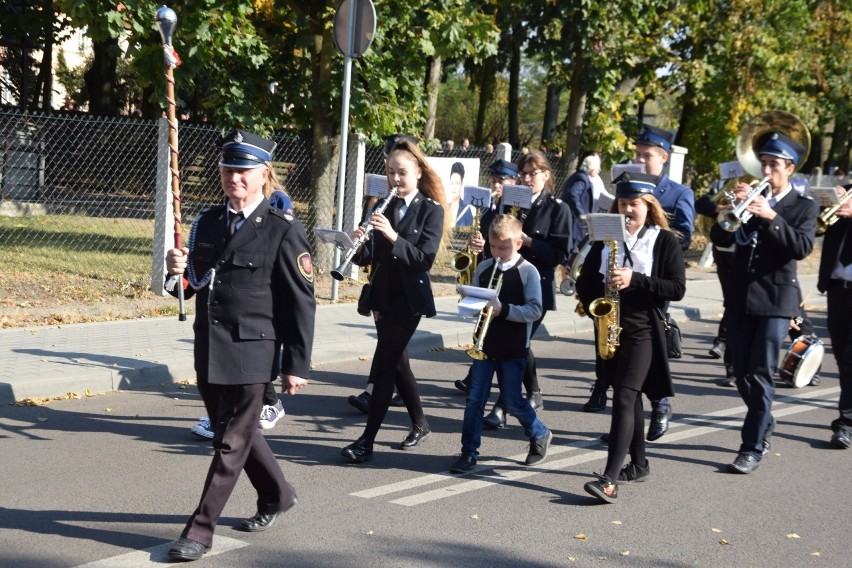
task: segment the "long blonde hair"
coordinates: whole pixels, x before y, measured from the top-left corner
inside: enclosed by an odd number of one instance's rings
[[[267,199],[276,191],[280,191],[289,197],[289,195],[278,179],[274,169],[270,163],[267,163],[268,175],[263,188],[263,194]]]
[[[421,170],[421,176],[418,182],[417,187],[418,191],[426,197],[440,204],[444,211],[444,224],[442,241],[446,241],[450,233],[451,229],[450,216],[448,212],[448,205],[446,201],[442,179],[428,163],[425,156],[416,144],[408,140],[401,138],[395,142],[388,154],[388,159],[394,152],[406,152],[414,159]]]

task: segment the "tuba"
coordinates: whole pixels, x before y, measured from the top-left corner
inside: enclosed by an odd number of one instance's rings
[[[466,354],[472,358],[478,360],[484,360],[488,357],[483,350],[485,338],[493,315],[493,306],[488,306],[481,310],[476,322],[473,334],[473,340],[474,346],[466,350]],[[488,289],[494,289],[498,295],[502,284],[503,272],[497,274],[497,262],[495,258],[494,267],[489,282]]]
[[[619,338],[621,330],[620,323],[620,296],[618,290],[611,285],[612,272],[617,268],[619,246],[617,241],[607,241],[606,243],[610,248],[608,260],[608,271],[604,293],[604,297],[593,300],[589,305],[587,311],[596,319],[597,327],[597,347],[600,357],[605,360],[613,359],[619,343]]]

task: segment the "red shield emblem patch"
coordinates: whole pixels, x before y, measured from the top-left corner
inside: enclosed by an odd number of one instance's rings
[[[298,256],[297,261],[298,267],[300,272],[305,279],[309,282],[313,282],[313,268],[312,259],[309,253],[305,252]]]

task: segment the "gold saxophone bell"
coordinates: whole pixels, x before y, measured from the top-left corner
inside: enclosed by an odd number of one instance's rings
[[[450,263],[450,267],[452,271],[458,272],[462,272],[467,270],[470,266],[472,262],[472,255],[468,253],[464,252],[456,253]]]
[[[612,359],[620,342],[619,336],[621,331],[620,322],[620,293],[609,285],[613,272],[617,267],[617,259],[619,246],[617,241],[606,241],[610,249],[609,254],[607,276],[604,292],[605,296],[592,301],[587,308],[588,312],[595,318],[597,325],[597,334],[596,341],[598,353],[602,359],[607,360]]]

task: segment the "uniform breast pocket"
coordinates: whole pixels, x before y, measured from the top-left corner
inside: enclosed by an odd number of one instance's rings
[[[233,256],[232,263],[234,269],[231,281],[233,289],[243,290],[254,289],[263,284],[264,270],[266,262],[266,255],[262,253],[240,251],[236,251]]]

